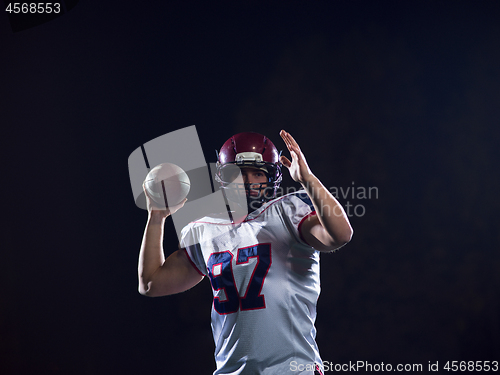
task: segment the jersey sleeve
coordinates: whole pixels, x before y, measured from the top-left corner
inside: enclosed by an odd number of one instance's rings
[[[189,225],[181,230],[181,236],[180,245],[185,251],[187,255],[190,262],[193,266],[201,275],[206,276],[207,272],[205,263],[202,252],[201,247],[196,238],[196,230]]]
[[[284,217],[290,230],[297,241],[309,246],[311,246],[301,237],[300,229],[303,222],[309,217],[316,214],[316,212],[311,200],[305,191],[300,191],[290,195],[283,203],[285,213]]]

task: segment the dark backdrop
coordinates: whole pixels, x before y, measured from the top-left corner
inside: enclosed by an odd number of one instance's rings
[[[314,173],[329,187],[338,189],[340,203],[351,206],[351,220],[355,233],[350,244],[337,253],[322,255],[322,294],[318,302],[317,337],[323,360],[338,364],[364,360],[374,364],[423,364],[426,374],[428,362],[500,360],[499,189],[500,10],[497,1],[445,1],[437,3],[385,1],[265,2],[211,2],[174,5],[169,2],[83,1],[58,19],[14,33],[4,10],[0,16],[0,102],[3,217],[0,282],[0,373],[9,374],[211,373],[214,367],[210,317],[211,292],[208,281],[181,295],[151,299],[137,293],[136,262],[147,214],[134,205],[128,174],[127,157],[138,146],[165,133],[196,124],[207,162],[215,162],[214,150],[236,131],[255,131],[267,134],[281,150],[285,148],[278,134],[281,127],[291,132],[300,144]],[[340,195],[340,188],[373,188],[371,197]],[[167,253],[176,248],[175,239],[165,243]],[[173,235],[171,221],[167,222],[167,235]],[[294,186],[287,176],[284,186]]]

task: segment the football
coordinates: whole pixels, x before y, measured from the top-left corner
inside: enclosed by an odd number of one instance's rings
[[[183,201],[188,195],[190,188],[190,181],[188,176],[184,170],[175,164],[167,163],[162,163],[151,169],[147,175],[144,183],[147,193],[157,206],[161,208],[168,207],[174,207]]]

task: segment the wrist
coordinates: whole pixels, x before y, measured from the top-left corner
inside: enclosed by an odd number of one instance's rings
[[[300,183],[303,188],[307,191],[311,190],[309,189],[311,188],[319,183],[319,179],[314,175],[311,173],[302,181]]]
[[[153,211],[149,211],[148,216],[148,221],[154,224],[163,224],[163,223],[168,215],[165,211],[155,210],[151,210]]]

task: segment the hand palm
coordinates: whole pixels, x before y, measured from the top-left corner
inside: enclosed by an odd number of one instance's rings
[[[286,145],[290,153],[292,159],[291,161],[287,158],[285,156],[281,156],[281,161],[288,169],[291,177],[294,181],[302,183],[312,174],[306,162],[305,157],[297,143],[291,135],[283,130],[280,133],[280,134]]]

